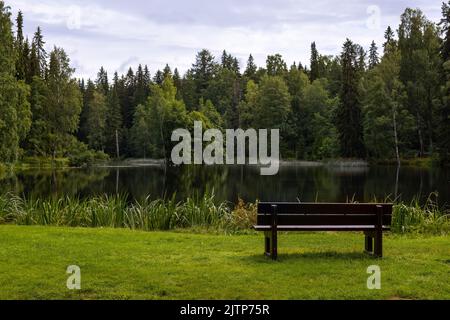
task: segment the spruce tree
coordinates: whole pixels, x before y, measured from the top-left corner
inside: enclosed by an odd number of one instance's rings
[[[50,56],[49,68],[47,74],[46,82],[48,90],[45,100],[45,120],[47,121],[46,132],[49,144],[48,146],[42,146],[53,158],[67,154],[69,145],[78,129],[79,121],[79,117],[82,110],[82,99],[80,90],[76,81],[72,77],[74,69],[70,67],[70,60],[63,49],[55,47]]]
[[[16,32],[15,47],[17,56],[16,65],[16,78],[20,80],[25,80],[26,76],[27,68],[27,54],[25,51],[25,44],[23,32],[23,15],[20,10],[16,19],[16,26],[17,30]]]
[[[365,158],[365,149],[363,141],[363,132],[360,99],[358,91],[358,87],[360,70],[360,63],[358,56],[359,46],[355,45],[351,40],[347,39],[343,47],[343,51],[341,55],[342,67],[342,73],[341,102],[336,114],[336,125],[338,132],[341,150],[341,156],[348,158]]]
[[[197,103],[200,98],[205,98],[208,87],[211,80],[212,80],[217,69],[217,66],[214,60],[214,57],[208,50],[204,49],[197,54],[195,62],[192,67],[192,74],[196,89],[196,97],[195,99]]]
[[[97,75],[96,85],[98,90],[105,96],[107,96],[109,92],[109,84],[108,75],[106,71],[102,66],[99,71]]]
[[[379,60],[378,49],[376,45],[375,41],[372,41],[369,53],[369,67],[370,71],[372,69],[379,64]]]
[[[118,86],[118,82],[115,81],[112,88],[109,93],[108,100],[108,110],[106,118],[105,141],[105,150],[110,156],[118,158],[121,156],[120,148],[122,144],[123,134],[122,136],[123,121],[121,111],[121,107],[120,102],[117,91]]]
[[[96,89],[95,84],[88,78],[87,84],[82,86],[83,90],[79,89],[81,90],[83,96],[83,100],[82,111],[80,115],[80,120],[78,134],[78,139],[84,143],[88,143],[87,136],[88,138],[89,130],[88,123],[88,119],[90,115],[90,104],[93,99],[93,96]]]
[[[181,82],[181,78],[179,72],[177,68],[174,69],[173,80],[174,84],[177,89],[177,97],[179,100],[181,96],[180,94],[181,86],[182,88]]]
[[[393,45],[395,42],[394,37],[394,33],[391,27],[389,25],[386,31],[385,32],[385,36],[384,34],[385,39],[385,43],[383,45],[384,51],[388,50],[389,48],[389,46]]]
[[[47,59],[48,55],[44,47],[45,43],[43,39],[42,31],[40,27],[38,27],[34,35],[33,40],[31,54],[31,64],[32,72],[33,76],[38,76],[42,78],[46,77],[47,63]]]
[[[170,79],[173,75],[172,76],[172,71],[169,65],[167,63],[165,67],[163,70],[163,79],[167,79],[165,78],[170,77]]]
[[[313,82],[317,79],[319,78],[319,54],[316,47],[316,43],[314,41],[311,45],[311,50],[310,69],[310,81]]]
[[[441,79],[443,84],[441,89],[442,101],[439,112],[438,137],[438,151],[440,159],[443,164],[450,164],[450,1],[447,3],[442,3],[442,13],[443,17],[441,20],[440,24],[443,36],[443,42],[441,48],[441,56],[443,63]]]
[[[123,79],[118,80],[118,74],[115,78],[117,78],[117,82],[115,79],[114,83],[116,83],[116,90],[120,100],[121,110],[122,119],[124,128],[129,129],[132,127],[136,104],[134,100],[135,99],[136,85],[136,80],[134,72],[130,67],[126,75]]]
[[[247,79],[251,80],[256,81],[257,66],[256,65],[253,57],[251,53],[248,59],[246,70],[245,69],[244,75]]]
[[[164,73],[160,70],[158,70],[155,74],[154,79],[153,77],[153,82],[158,85],[162,85],[164,80]]]
[[[400,78],[407,91],[409,112],[415,116],[416,124],[416,137],[412,136],[415,140],[414,146],[419,156],[423,157],[427,153],[433,153],[433,141],[435,140],[436,114],[436,108],[435,101],[440,95],[437,89],[437,85],[439,80],[438,72],[442,65],[439,55],[439,39],[436,26],[426,19],[421,10],[407,8],[401,17],[401,23],[399,27],[399,33],[398,45],[401,56],[401,61]]]
[[[16,72],[15,68],[16,62],[16,55],[12,28],[11,15],[8,7],[6,7],[3,1],[0,1],[0,98],[0,162],[6,162],[11,163],[16,161],[20,154],[20,143],[26,136],[29,130],[31,122],[31,118],[30,107],[28,102],[29,88],[23,81],[19,81],[15,78]]]

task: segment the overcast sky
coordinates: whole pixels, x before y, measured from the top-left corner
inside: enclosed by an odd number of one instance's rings
[[[267,54],[280,53],[290,65],[294,61],[309,65],[310,42],[315,41],[321,54],[338,54],[344,41],[348,37],[366,47],[374,40],[381,46],[384,31],[388,25],[398,28],[399,18],[406,7],[420,8],[431,21],[439,21],[441,1],[431,0],[406,1],[400,0],[332,0],[230,0],[226,1],[204,0],[41,0],[5,0],[6,4],[12,7],[14,15],[21,9],[25,17],[25,32],[31,37],[38,24],[42,27],[48,51],[55,45],[62,47],[69,53],[77,77],[95,78],[99,67],[103,66],[110,72],[125,73],[129,66],[135,67],[140,63],[149,65],[152,75],[168,63],[172,68],[177,67],[184,73],[193,63],[196,53],[203,48],[208,48],[218,59],[224,49],[236,56],[244,68],[249,54],[253,54],[258,65],[264,65]]]

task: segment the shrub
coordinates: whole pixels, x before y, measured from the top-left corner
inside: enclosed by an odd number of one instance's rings
[[[91,150],[86,144],[76,141],[72,145],[68,154],[69,162],[70,166],[77,167],[89,166],[95,163],[109,160],[109,156],[103,152]]]
[[[237,204],[231,214],[231,226],[234,228],[243,230],[246,229],[250,229],[256,224],[257,216],[257,204],[250,203],[246,204],[242,199],[239,199]]]

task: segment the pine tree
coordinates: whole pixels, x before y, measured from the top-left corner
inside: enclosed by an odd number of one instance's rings
[[[160,70],[158,70],[155,74],[154,79],[153,77],[153,82],[157,84],[158,85],[162,85],[162,84],[164,80],[164,73]]]
[[[367,54],[364,48],[361,46],[357,44],[355,46],[357,54],[358,68],[359,72],[363,72],[366,71],[367,66],[366,62],[366,58]]]
[[[179,100],[181,96],[180,94],[181,86],[182,88],[181,82],[181,78],[179,72],[177,68],[174,69],[173,80],[174,84],[177,89],[177,97]]]
[[[15,67],[16,61],[16,55],[12,28],[11,15],[8,7],[6,7],[3,1],[0,1],[0,98],[0,162],[14,162],[18,159],[20,152],[20,143],[26,136],[29,130],[31,123],[31,118],[30,107],[28,102],[29,88],[23,81],[17,81],[15,77],[16,73]]]
[[[311,50],[310,69],[310,81],[313,82],[317,79],[319,78],[319,54],[316,47],[316,43],[314,41],[311,45]]]
[[[240,72],[239,67],[239,63],[237,59],[230,54],[229,54],[224,50],[222,55],[221,62],[221,67],[225,69],[227,69],[234,72],[234,73],[239,74]]]
[[[341,55],[342,67],[342,73],[341,103],[338,108],[336,116],[336,125],[338,132],[341,149],[341,156],[348,158],[365,158],[365,148],[363,142],[363,134],[360,99],[358,91],[359,76],[360,70],[360,62],[358,59],[358,46],[354,44],[351,40],[347,39],[343,47],[343,51]]]
[[[385,39],[385,43],[383,44],[384,52],[387,52],[391,46],[396,45],[396,42],[394,38],[394,32],[393,32],[391,27],[389,25],[384,35]]]
[[[372,41],[369,53],[369,70],[373,69],[373,68],[379,64],[379,60],[378,49],[376,45],[375,41]]]
[[[94,90],[90,99],[88,102],[89,106],[88,110],[89,110],[88,116],[86,120],[87,134],[86,138],[88,145],[91,149],[100,151],[104,151],[106,143],[106,124],[108,109],[106,98],[100,91]]]
[[[136,73],[135,80],[134,104],[135,107],[146,102],[149,92],[149,84],[150,86],[149,77],[150,77],[148,69],[146,66],[147,69],[143,69],[141,65],[139,65]]]
[[[71,79],[75,69],[70,67],[70,60],[63,49],[55,47],[51,53],[48,72],[46,82],[48,89],[47,95],[45,99],[45,121],[47,121],[46,134],[49,144],[48,146],[41,146],[43,150],[47,150],[47,155],[51,155],[53,158],[64,155],[69,151],[68,148],[74,134],[78,131],[79,117],[82,110],[82,99],[79,87],[75,79]]]
[[[28,52],[26,52],[24,37],[23,32],[23,15],[20,10],[16,19],[16,26],[17,30],[16,32],[15,47],[17,56],[16,67],[16,78],[19,80],[24,80],[26,79]]]
[[[443,40],[441,48],[441,56],[444,62],[445,62],[450,59],[450,1],[447,3],[443,3],[441,8],[443,17],[442,18],[439,24],[443,36]]]
[[[252,54],[250,54],[249,58],[248,58],[246,70],[245,69],[244,75],[247,79],[251,80],[256,81],[256,77],[257,67],[254,61]]]
[[[97,75],[96,85],[98,90],[105,96],[107,96],[109,92],[109,84],[108,75],[106,71],[102,66],[99,71]]]
[[[26,38],[23,47],[22,55],[22,59],[24,67],[24,79],[26,83],[30,85],[32,81],[31,66],[31,60],[30,62],[31,54],[31,50],[30,43],[28,38]]]
[[[80,115],[80,120],[78,134],[78,139],[84,143],[88,143],[88,138],[90,128],[88,126],[88,119],[90,115],[90,104],[93,99],[94,91],[95,93],[96,87],[95,85],[89,78],[86,85],[83,84],[79,86],[83,88],[79,90],[82,92],[83,100],[82,111]]]
[[[120,100],[121,110],[121,114],[123,122],[124,128],[129,129],[133,126],[133,119],[136,106],[135,100],[136,84],[136,80],[133,69],[130,67],[124,79],[117,80],[116,90]]]
[[[149,69],[147,65],[145,65],[144,68],[144,81],[146,85],[150,85],[151,81],[151,75]]]
[[[163,70],[163,79],[166,79],[168,77],[172,78],[172,71],[169,65],[167,63],[165,67]]]
[[[450,164],[450,2],[442,4],[442,13],[443,17],[441,20],[440,24],[443,36],[443,42],[441,48],[441,57],[443,62],[442,73],[441,77],[443,84],[441,89],[442,101],[439,112],[438,137],[438,150],[440,159],[443,164]]]
[[[42,31],[40,27],[38,27],[34,35],[33,40],[31,54],[31,64],[32,72],[33,76],[38,76],[44,78],[46,74],[47,66],[47,59],[48,55],[44,47],[45,43],[43,39]]]
[[[192,70],[188,70],[182,79],[181,84],[180,96],[181,96],[183,101],[185,102],[187,110],[190,111],[195,110],[197,109],[199,100],[197,98],[198,96],[196,90],[196,84]]]
[[[201,98],[205,98],[208,87],[211,80],[212,80],[217,69],[217,65],[214,61],[214,57],[208,50],[204,49],[197,54],[195,62],[192,67],[192,74],[196,89],[196,102],[198,102]]]
[[[436,120],[436,106],[434,102],[439,95],[437,88],[437,84],[439,80],[439,69],[442,65],[439,55],[439,39],[436,26],[426,19],[422,12],[418,9],[415,10],[407,8],[401,17],[401,23],[399,27],[399,36],[398,45],[401,56],[401,60],[400,79],[406,88],[408,97],[408,106],[409,112],[415,116],[416,124],[416,136],[411,136],[416,139],[415,147],[419,156],[423,157],[427,151],[433,153],[433,144],[435,134]]]
[[[123,140],[122,131],[123,126],[120,102],[117,92],[118,83],[115,83],[109,93],[108,100],[108,104],[106,120],[105,139],[105,151],[111,156],[118,158],[120,158],[121,154],[120,149]]]

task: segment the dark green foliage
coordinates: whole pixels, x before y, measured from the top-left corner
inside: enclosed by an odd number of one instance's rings
[[[26,136],[29,130],[31,122],[31,117],[29,101],[29,87],[22,81],[17,81],[15,77],[16,73],[16,58],[14,40],[12,32],[12,24],[10,18],[9,8],[5,6],[3,1],[0,1],[0,100],[0,162],[5,162],[10,163],[14,162],[19,158],[21,151],[19,146]]]
[[[244,73],[244,77],[245,77],[249,80],[257,81],[256,80],[257,67],[255,63],[254,64],[254,59],[252,55],[250,53],[249,59],[248,57],[247,65],[246,69]]]
[[[311,45],[311,50],[310,69],[310,73],[309,77],[311,82],[312,82],[319,78],[319,54],[316,47],[316,43],[314,41]]]
[[[109,84],[108,75],[106,71],[102,66],[101,68],[97,75],[96,85],[96,89],[102,94],[105,96],[107,96],[109,92]]]
[[[369,69],[372,69],[378,65],[379,61],[378,49],[375,42],[373,41],[372,41],[369,53],[369,63],[368,65]]]
[[[419,155],[423,157],[426,153],[433,154],[433,141],[435,140],[436,116],[436,100],[439,96],[439,70],[442,64],[439,54],[440,44],[436,26],[426,19],[422,12],[418,9],[415,10],[407,8],[402,16],[399,31],[399,35],[398,46],[401,54],[400,71],[400,79],[406,88],[407,94],[407,106],[410,113],[415,117],[416,125],[416,131],[414,147]]]
[[[287,72],[287,67],[286,62],[285,62],[280,54],[277,54],[273,55],[269,55],[266,62],[267,74],[270,76],[277,76],[284,77]]]
[[[342,85],[340,97],[341,101],[336,113],[336,124],[338,132],[342,157],[349,158],[365,158],[365,149],[363,141],[363,131],[361,113],[361,106],[358,88],[359,74],[361,66],[360,56],[358,50],[360,48],[348,39],[344,45],[341,57],[342,67],[343,72]]]
[[[439,157],[442,163],[448,165],[450,164],[450,2],[448,3],[443,3],[442,10],[443,17],[440,24],[444,38],[441,48],[441,58],[443,62],[443,66],[441,70],[441,80],[443,83],[441,86],[441,91],[442,101],[438,111],[438,132],[437,136]]]
[[[117,84],[115,84],[111,90],[108,96],[108,101],[106,121],[105,140],[105,149],[106,153],[113,157],[120,158],[121,153],[120,151],[120,147],[123,141],[123,120],[122,118],[120,102],[117,90]]]
[[[394,38],[394,33],[391,27],[389,25],[386,31],[384,36],[385,38],[385,42],[383,45],[383,47],[385,51],[389,49],[389,47],[396,44],[396,42]]]

